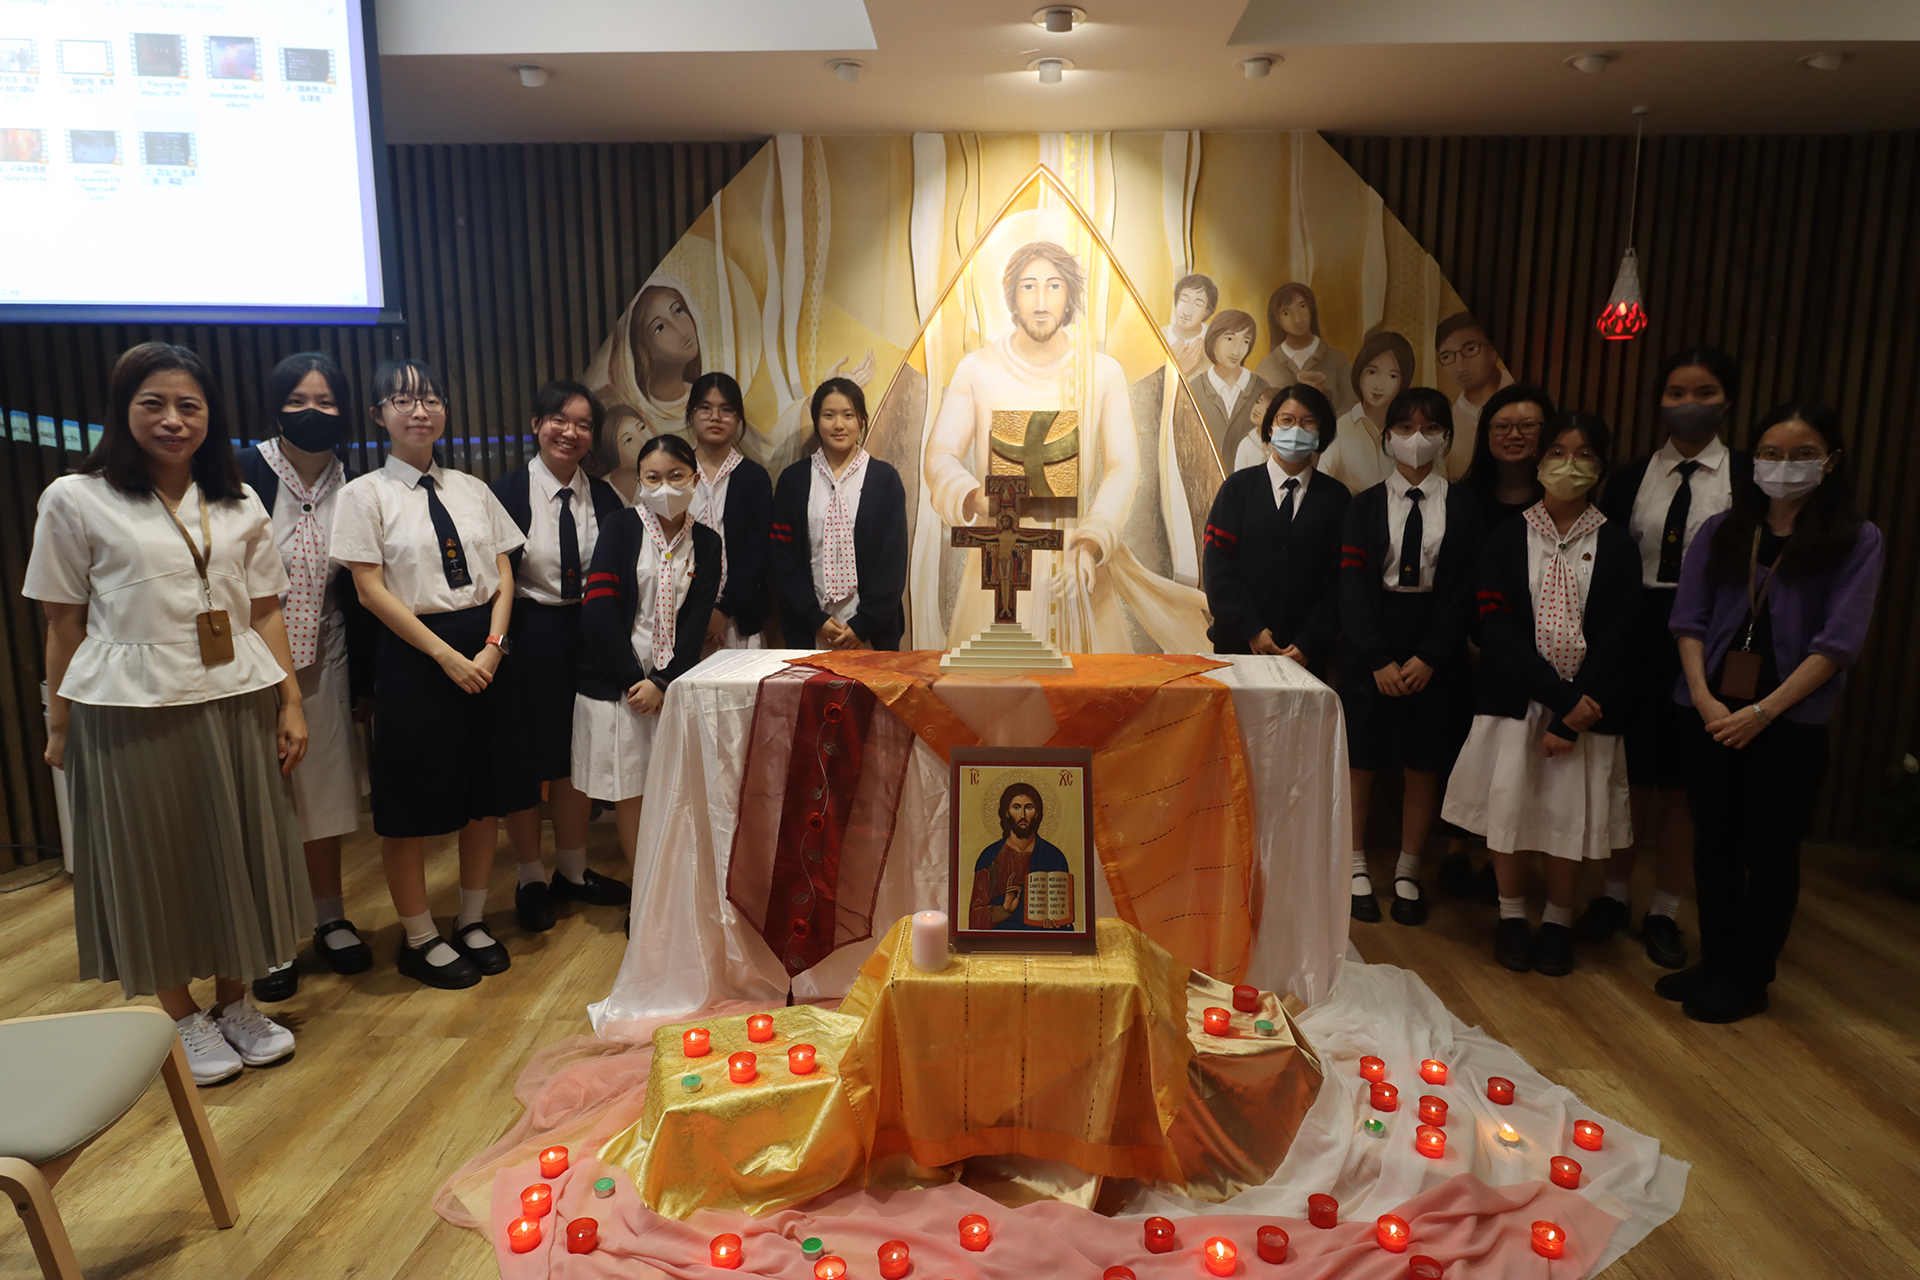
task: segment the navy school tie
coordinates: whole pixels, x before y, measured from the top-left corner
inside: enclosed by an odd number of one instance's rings
[[[1410,504],[1410,509],[1404,524],[1399,569],[1399,586],[1406,588],[1418,588],[1421,580],[1421,559],[1423,536],[1423,520],[1420,503],[1424,495],[1420,489],[1410,488],[1407,494]]]
[[[471,585],[472,579],[467,565],[464,548],[453,520],[438,496],[436,483],[431,475],[421,477],[419,484],[426,491],[429,516],[434,529],[442,567],[449,587],[460,588]]]
[[[561,597],[569,601],[581,598],[580,555],[576,524],[572,510],[573,490],[568,487],[560,489],[556,495],[562,503],[558,519],[558,535],[560,546],[560,558]]]
[[[1661,539],[1656,582],[1676,584],[1680,581],[1684,549],[1684,540],[1691,504],[1691,478],[1700,465],[1697,461],[1685,461],[1675,469],[1680,477],[1678,487],[1667,511]]]

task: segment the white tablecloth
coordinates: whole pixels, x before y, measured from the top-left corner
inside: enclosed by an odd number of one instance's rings
[[[630,941],[611,993],[588,1009],[596,1034],[617,1039],[621,1021],[691,1013],[723,1000],[780,1002],[789,988],[782,963],[724,895],[737,814],[741,774],[760,679],[808,651],[719,652],[670,686],[655,741],[638,839]],[[1232,689],[1255,811],[1255,935],[1246,982],[1316,1003],[1330,995],[1347,951],[1350,828],[1346,739],[1337,694],[1287,658],[1242,656],[1208,675]],[[933,749],[917,739],[901,790],[900,813],[873,914],[876,933],[915,910],[945,908],[949,768]],[[844,946],[791,984],[796,999],[843,996],[871,950],[871,940]],[[1097,915],[1115,915],[1105,880],[1095,885]]]

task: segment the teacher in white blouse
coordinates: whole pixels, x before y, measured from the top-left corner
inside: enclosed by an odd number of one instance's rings
[[[260,1014],[246,999],[246,983],[291,960],[312,910],[289,781],[306,749],[309,734],[280,607],[289,584],[265,509],[242,481],[215,384],[198,355],[183,347],[147,342],[121,355],[111,374],[107,420],[101,441],[74,475],[60,477],[43,493],[23,593],[42,603],[48,620],[46,668],[51,697],[47,763],[67,772],[73,816],[75,918],[80,977],[119,982],[128,998],[151,994],[175,1021],[196,1082],[210,1085],[293,1054],[293,1034]],[[213,1007],[202,1009],[188,983],[216,977]]]

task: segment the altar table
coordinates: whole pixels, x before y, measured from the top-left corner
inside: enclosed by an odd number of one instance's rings
[[[630,941],[611,993],[588,1010],[597,1035],[618,1041],[625,1021],[683,1015],[725,1000],[781,1002],[790,988],[796,1000],[839,998],[850,990],[873,941],[847,944],[793,980],[756,930],[726,897],[727,873],[739,811],[742,770],[761,679],[811,651],[719,652],[670,686],[655,739],[636,857]],[[1346,953],[1350,895],[1347,751],[1336,693],[1287,658],[1239,655],[1206,675],[1230,689],[1254,807],[1253,936],[1245,982],[1315,1003],[1330,994]],[[926,742],[916,740],[899,795],[897,820],[872,914],[882,929],[900,916],[947,904],[948,765]],[[1118,915],[1104,879],[1095,884],[1095,916]]]

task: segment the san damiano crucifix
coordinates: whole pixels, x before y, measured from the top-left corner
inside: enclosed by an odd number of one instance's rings
[[[951,545],[957,548],[981,548],[981,586],[995,593],[995,623],[1017,623],[1017,593],[1032,588],[1032,551],[1063,549],[1062,530],[1021,526],[1018,522],[1017,501],[1030,492],[1026,477],[1018,475],[989,475],[982,480],[985,493],[995,502],[994,523],[990,526],[958,526],[951,529]]]

